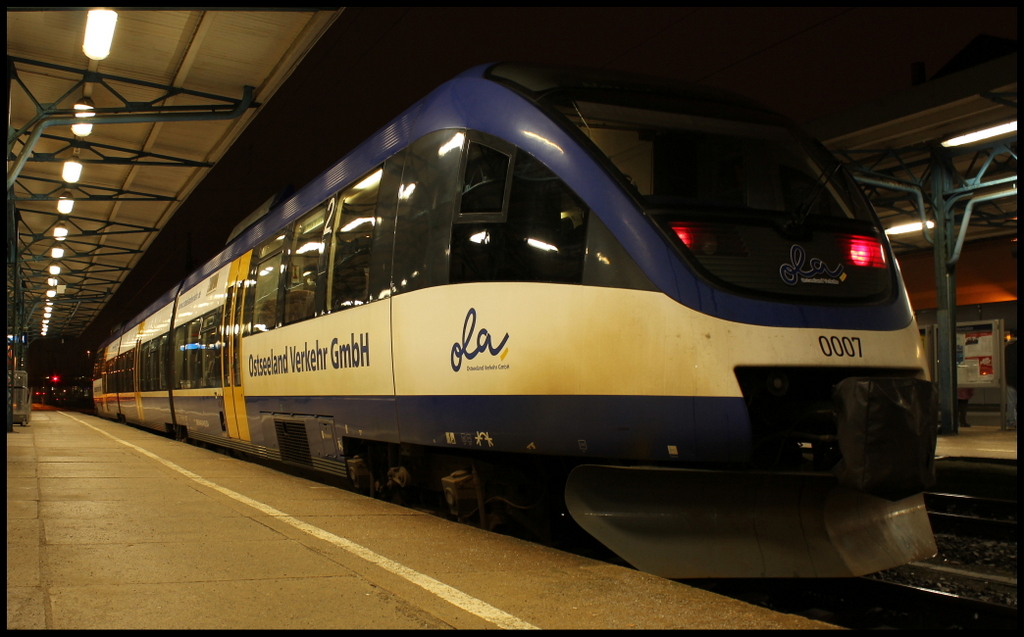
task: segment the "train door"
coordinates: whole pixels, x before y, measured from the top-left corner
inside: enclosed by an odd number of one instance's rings
[[[227,285],[227,294],[223,310],[222,330],[221,367],[224,405],[222,415],[224,419],[228,437],[247,441],[251,440],[240,371],[240,350],[243,324],[242,319],[243,302],[249,278],[250,261],[252,253],[248,252],[232,263],[229,270]]]

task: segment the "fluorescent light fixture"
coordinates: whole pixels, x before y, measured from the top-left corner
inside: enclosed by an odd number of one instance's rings
[[[58,200],[57,207],[58,212],[64,214],[69,214],[72,212],[75,202],[72,194],[69,190],[65,190]]]
[[[91,10],[88,14],[85,37],[83,47],[83,51],[90,59],[99,61],[105,59],[109,54],[117,19],[117,12],[109,10]]]
[[[65,253],[64,249],[60,247],[53,247],[51,251],[51,258],[59,259],[63,257]]]
[[[964,145],[1016,131],[1017,129],[1017,122],[1013,121],[1004,124],[977,131],[956,137],[942,142],[941,145],[945,147],[951,147]]]
[[[82,164],[75,160],[68,160],[63,164],[62,175],[63,181],[67,183],[76,183],[80,178],[82,171]]]
[[[73,108],[78,111],[75,115],[76,118],[89,118],[94,117],[95,113],[93,113],[94,105],[91,99],[87,97],[83,97],[74,104]],[[92,131],[93,125],[87,122],[83,122],[70,126],[73,134],[80,137],[88,136]]]
[[[885,230],[886,235],[893,235],[904,234],[922,230],[922,222],[914,222],[911,223],[894,226]],[[930,221],[927,221],[927,226],[929,229],[934,228],[934,222]]]

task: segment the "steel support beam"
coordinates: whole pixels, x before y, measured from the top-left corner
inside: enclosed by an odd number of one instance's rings
[[[931,170],[930,197],[935,222],[934,233],[933,256],[937,297],[936,308],[936,378],[932,380],[938,385],[940,427],[943,434],[958,433],[957,403],[956,399],[957,385],[955,350],[956,305],[955,264],[948,261],[952,250],[952,240],[956,235],[952,201],[947,200],[946,195],[954,186],[951,172],[941,151],[937,150],[933,154],[933,164]]]

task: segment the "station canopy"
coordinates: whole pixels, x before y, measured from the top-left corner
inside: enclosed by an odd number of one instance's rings
[[[87,8],[8,8],[7,38],[10,108],[8,144],[8,329],[16,320],[30,340],[44,334],[76,337],[91,323],[175,212],[288,77],[340,13],[341,9],[293,8],[222,10],[118,10],[110,53],[100,62],[82,52],[88,17]],[[79,162],[81,173],[76,181],[63,173],[69,159]],[[69,123],[95,123],[88,135],[75,134]],[[92,118],[74,117],[84,97],[91,108]],[[22,298],[17,298],[15,283],[21,283]],[[11,250],[19,257],[12,265]],[[58,211],[70,203],[69,213]]]
[[[964,227],[962,244],[999,238],[1016,238],[1017,110],[1017,56],[1015,52],[975,64],[961,63],[955,58],[929,80],[875,102],[867,103],[808,124],[806,129],[825,144],[859,179],[887,230],[903,229],[888,236],[897,255],[933,248],[935,211],[949,222],[955,241]],[[968,134],[981,132],[976,138],[964,138]]]

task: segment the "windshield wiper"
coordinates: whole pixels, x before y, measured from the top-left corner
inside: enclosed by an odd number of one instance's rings
[[[792,216],[787,226],[793,229],[801,228],[812,207],[826,187],[831,181],[842,166],[842,162],[836,161],[835,166],[827,172],[822,172],[813,186],[801,203],[794,210]]]

